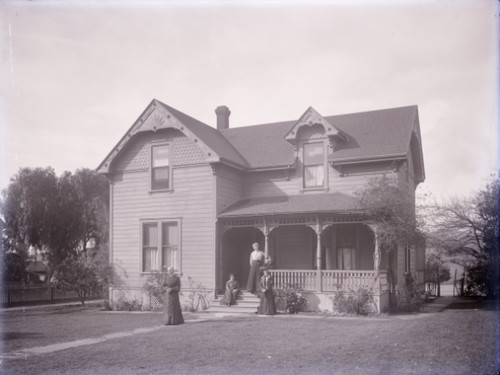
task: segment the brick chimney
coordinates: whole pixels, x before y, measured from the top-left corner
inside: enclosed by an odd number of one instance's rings
[[[229,116],[231,112],[227,106],[218,106],[215,110],[215,112],[217,116],[217,130],[228,129],[229,127]]]

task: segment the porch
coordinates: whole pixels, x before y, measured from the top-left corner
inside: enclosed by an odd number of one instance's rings
[[[327,296],[341,290],[351,292],[362,288],[372,291],[379,311],[384,311],[388,304],[389,296],[389,287],[388,276],[390,265],[398,259],[389,260],[385,254],[381,254],[378,244],[376,225],[360,220],[359,215],[351,214],[304,214],[300,215],[282,215],[271,217],[266,216],[254,218],[219,220],[220,232],[218,266],[219,288],[222,289],[230,273],[235,274],[243,290],[245,289],[249,266],[249,258],[252,243],[258,242],[266,254],[272,258],[271,272],[274,277],[276,289],[291,286],[300,289],[310,296],[310,307],[320,310],[331,309],[331,302]]]

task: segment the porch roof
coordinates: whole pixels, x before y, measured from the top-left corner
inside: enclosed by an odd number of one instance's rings
[[[339,212],[337,213],[357,211],[357,200],[352,196],[341,193],[333,193],[329,194],[307,194],[286,196],[282,195],[281,196],[261,197],[241,200],[233,204],[219,213],[218,218],[224,218],[250,216],[269,215],[286,214]]]

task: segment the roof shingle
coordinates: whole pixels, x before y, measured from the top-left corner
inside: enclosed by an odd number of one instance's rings
[[[351,159],[378,158],[398,155],[403,156],[408,152],[411,136],[417,117],[417,106],[412,106],[324,117],[347,136],[347,140],[337,144],[331,160],[336,161]],[[283,122],[225,129],[220,132],[228,140],[247,162],[250,168],[261,168],[291,165],[294,161],[294,147],[283,138],[294,125],[296,120]]]
[[[330,212],[351,212],[357,210],[357,201],[355,197],[341,193],[333,193],[329,194],[309,194],[285,196],[259,197],[241,200],[235,203],[222,211],[218,216],[222,218],[262,215],[285,214],[313,213]]]

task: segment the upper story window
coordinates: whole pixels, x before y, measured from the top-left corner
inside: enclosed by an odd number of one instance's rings
[[[150,221],[142,223],[142,272],[161,271],[171,266],[180,271],[179,234],[179,227],[177,221]]]
[[[324,187],[325,177],[325,169],[324,146],[323,142],[317,142],[313,143],[305,143],[303,149],[303,184],[304,188]]]
[[[157,145],[151,147],[151,190],[164,190],[171,189],[170,172],[170,150],[168,145]]]

